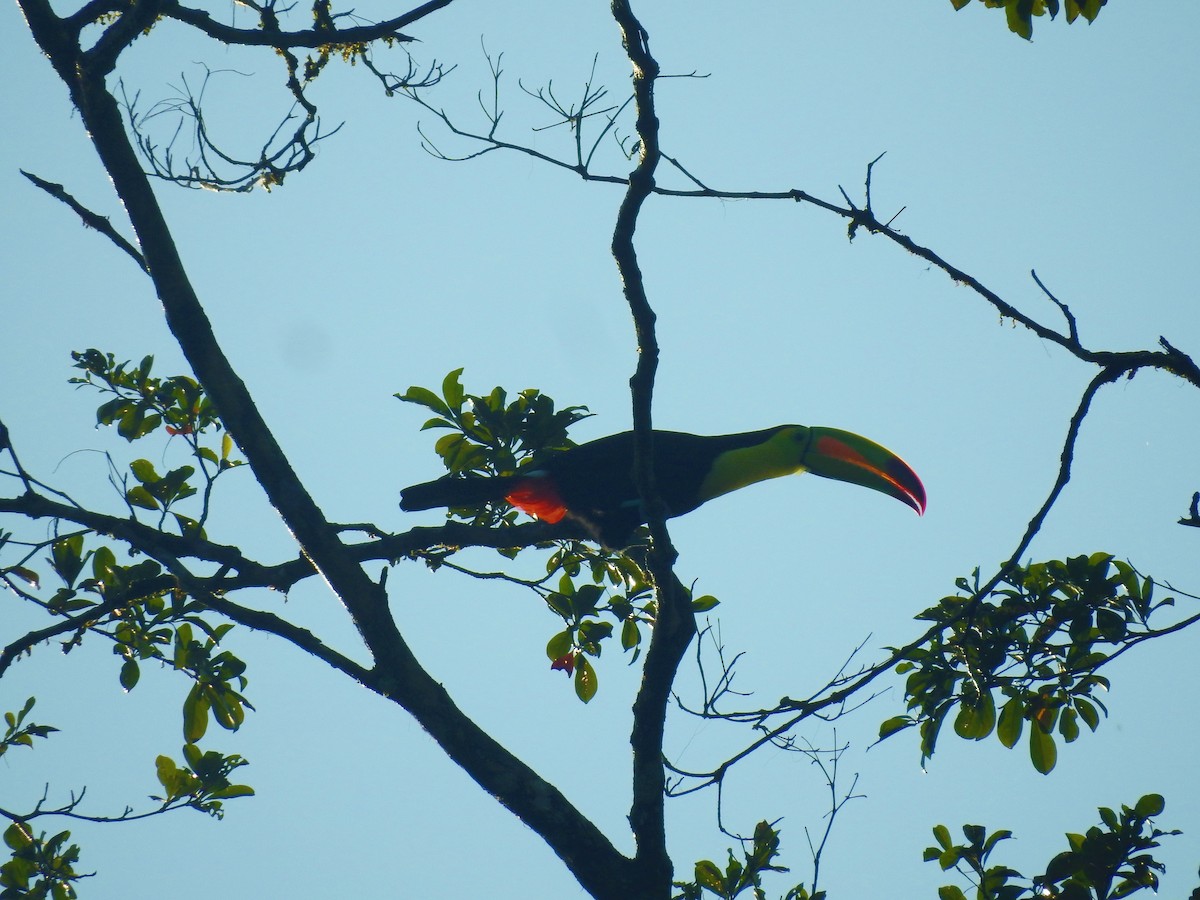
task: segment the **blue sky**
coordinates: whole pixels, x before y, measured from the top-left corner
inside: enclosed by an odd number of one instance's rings
[[[1053,481],[1067,421],[1093,370],[999,318],[975,296],[880,238],[847,241],[842,220],[796,203],[652,199],[637,236],[663,349],[654,420],[661,427],[718,434],[792,421],[853,429],[898,450],[923,477],[931,499],[924,520],[884,497],[813,478],[785,479],[730,495],[672,524],[682,578],[723,599],[716,613],[726,646],[746,653],[737,684],[765,703],[815,691],[861,643],[865,662],[920,632],[912,616],[953,589],[953,579],[1007,558]],[[996,12],[931,4],[755,4],[738,19],[666,0],[642,12],[664,72],[706,76],[664,80],[657,91],[665,150],[712,187],[860,195],[866,164],[881,153],[872,196],[902,229],[1043,322],[1062,328],[1061,317],[1028,276],[1031,267],[1077,315],[1084,344],[1099,349],[1151,349],[1159,337],[1200,354],[1199,262],[1189,218],[1199,198],[1197,10],[1110,3],[1094,26],[1038,20],[1032,44],[1008,34]],[[421,151],[417,123],[448,153],[471,151],[410,102],[385,98],[362,68],[333,67],[314,89],[327,124],[345,123],[308,169],[273,192],[236,197],[160,188],[180,249],[226,349],[296,467],[331,518],[401,530],[439,517],[398,511],[398,488],[440,473],[421,414],[390,396],[464,365],[468,390],[537,388],[596,413],[577,427],[578,440],[627,429],[635,340],[607,245],[620,192],[512,153],[449,164]],[[220,825],[192,813],[110,828],[79,827],[90,896],[176,897],[267,896],[576,897],[582,892],[549,851],[451,764],[409,718],[275,639],[235,633],[257,711],[237,735],[210,735],[213,747],[246,755],[257,798],[234,802]],[[944,738],[924,772],[911,734],[867,751],[880,721],[902,711],[900,684],[848,718],[802,732],[816,744],[849,742],[842,770],[865,796],[844,810],[822,861],[822,886],[834,896],[933,896],[943,876],[920,858],[934,824],[976,822],[1017,832],[1006,862],[1032,871],[1095,821],[1095,809],[1158,790],[1169,802],[1159,825],[1186,831],[1163,849],[1168,896],[1194,888],[1200,797],[1194,766],[1196,662],[1185,633],[1113,665],[1109,720],[1063,751],[1051,777],[1035,774],[1023,751]],[[0,143],[0,269],[5,275],[0,411],[26,464],[43,479],[115,511],[105,457],[175,460],[180,448],[135,448],[92,426],[95,397],[68,388],[69,351],[96,345],[126,359],[154,352],[160,372],[183,370],[148,282],[122,254],[21,178],[19,167],[61,184],[124,230],[122,215],[65,95],[10,4],[0,9],[6,136]],[[628,719],[639,670],[610,650],[601,661],[601,693],[585,708],[543,657],[556,620],[521,590],[407,565],[390,573],[393,609],[419,657],[469,712],[555,784],[628,850]],[[1038,559],[1106,549],[1184,590],[1200,593],[1195,530],[1173,525],[1200,484],[1198,397],[1181,382],[1145,372],[1102,392],[1082,432],[1074,478],[1029,554]],[[180,678],[152,671],[126,696],[109,650],[98,644],[64,657],[47,647],[0,681],[3,709],[38,693],[37,717],[64,730],[34,752],[6,756],[0,792],[7,807],[88,785],[89,812],[113,813],[155,791],[153,756],[179,753]],[[624,99],[629,69],[604,3],[529,8],[458,2],[415,30],[417,55],[459,65],[429,100],[478,128],[477,90],[490,87],[479,40],[505,59],[503,136],[560,156],[571,152],[567,134],[520,89],[552,82],[559,96],[577,96],[593,64],[615,103]],[[209,64],[211,122],[236,150],[251,152],[286,105],[273,57],[230,52],[166,25],[136,45],[120,75],[151,104]],[[728,783],[723,816],[734,829],[782,816],[785,864],[809,881],[804,829],[821,830],[826,788],[813,766],[770,750],[744,763]],[[219,496],[210,535],[275,561],[294,552],[276,516],[243,471]],[[711,794],[670,804],[671,842],[681,877],[697,857],[724,858]],[[337,604],[314,579],[286,597],[255,597],[353,653],[356,640]],[[667,750],[683,766],[711,765],[740,740],[725,729],[673,714]],[[630,165],[608,145],[596,168],[621,175]],[[11,610],[2,631],[14,635],[25,621]],[[132,880],[152,860],[154,883]]]

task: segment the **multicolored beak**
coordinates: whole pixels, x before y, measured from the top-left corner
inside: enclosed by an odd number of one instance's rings
[[[814,474],[839,481],[860,485],[886,494],[910,506],[920,514],[924,513],[926,506],[926,494],[922,482],[916,474],[903,460],[886,448],[862,436],[838,429],[812,426],[809,431],[809,443],[802,459],[803,467]]]

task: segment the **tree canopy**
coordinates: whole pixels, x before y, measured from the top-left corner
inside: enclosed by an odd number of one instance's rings
[[[220,15],[172,2],[89,3],[72,12],[19,0],[30,34],[5,57],[29,87],[18,103],[19,140],[4,149],[6,195],[21,199],[4,240],[15,276],[0,425],[0,570],[7,613],[0,667],[6,723],[4,896],[161,894],[165,862],[177,897],[212,891],[192,873],[203,858],[234,893],[327,896],[341,892],[629,897],[860,894],[886,880],[913,895],[1113,897],[1158,884],[1191,889],[1186,840],[1200,828],[1185,767],[1193,735],[1185,635],[1197,619],[1193,560],[1198,512],[1191,391],[1199,386],[1187,236],[1162,227],[1197,194],[1171,86],[1197,83],[1182,30],[1103,3],[957,2],[942,10],[797,10],[720,24],[681,6],[537,10],[537,25],[439,0],[402,14],[251,4]],[[855,429],[900,449],[929,486],[928,518],[806,478],[738,491],[679,521],[651,515],[640,550],[600,549],[573,523],[535,523],[502,504],[406,515],[395,507],[401,487],[449,473],[514,471],[548,450],[633,427],[641,502],[656,510],[650,427],[710,433],[750,430],[784,421]]]

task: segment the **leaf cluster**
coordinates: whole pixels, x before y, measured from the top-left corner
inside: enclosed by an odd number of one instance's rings
[[[1060,0],[980,0],[987,8],[1004,9],[1009,30],[1028,40],[1032,39],[1033,17],[1040,17],[1049,14],[1053,20],[1061,11]],[[1093,22],[1108,0],[1064,0],[1068,25],[1074,23],[1081,14],[1089,23]],[[950,0],[956,11],[964,8],[970,4],[972,0]]]
[[[611,639],[619,626],[622,650],[630,654],[630,664],[638,660],[643,642],[643,626],[654,624],[657,612],[650,579],[636,559],[574,540],[559,540],[538,546],[551,551],[545,562],[545,576],[534,582],[516,580],[538,593],[552,612],[561,618],[564,626],[547,641],[546,652],[553,670],[564,671],[572,680],[578,698],[589,702],[598,691],[598,675],[591,659],[600,658],[605,641]],[[508,475],[539,464],[545,456],[576,446],[567,433],[573,424],[591,415],[584,405],[557,409],[554,399],[536,389],[526,389],[509,403],[508,394],[501,386],[486,394],[469,394],[461,384],[462,367],[447,374],[439,392],[416,385],[394,396],[435,413],[423,425],[421,430],[445,430],[433,447],[452,475]],[[478,508],[451,509],[448,515],[482,528],[515,525],[519,512],[501,501]],[[456,548],[419,553],[432,568],[442,565]],[[692,600],[694,611],[705,611],[717,605],[717,599],[707,596]],[[523,547],[499,551],[514,559]]]
[[[81,642],[88,630],[103,634],[113,642],[113,651],[122,661],[118,680],[126,691],[132,690],[140,681],[141,663],[148,660],[164,663],[188,675],[194,682],[183,704],[184,737],[190,742],[198,741],[206,732],[209,716],[226,730],[236,730],[244,719],[246,708],[253,708],[241,693],[246,687],[245,663],[230,651],[217,649],[222,638],[235,626],[229,623],[213,625],[205,618],[206,606],[179,588],[163,588],[162,567],[152,559],[128,565],[119,563],[108,544],[85,551],[85,534],[77,533],[54,540],[47,563],[64,583],[46,603],[47,610],[59,615],[70,614],[79,617],[80,625],[63,645],[66,652]],[[77,580],[90,560],[91,578]],[[202,641],[195,636],[196,628],[205,635]]]
[[[65,830],[47,838],[46,832],[36,833],[27,821],[18,820],[11,823],[4,832],[3,838],[11,853],[10,859],[0,866],[0,900],[73,900],[78,896],[73,884],[86,876],[74,871],[81,849],[75,844],[66,845],[71,833]]]
[[[975,900],[1019,900],[1025,896],[1059,900],[1117,900],[1146,888],[1157,891],[1159,874],[1165,867],[1148,852],[1159,846],[1160,837],[1178,835],[1179,831],[1163,831],[1153,826],[1152,819],[1165,811],[1165,801],[1161,795],[1149,794],[1141,797],[1133,807],[1122,806],[1119,813],[1108,807],[1099,808],[1101,823],[1083,834],[1067,833],[1068,849],[1052,858],[1044,873],[1027,879],[1020,872],[1003,865],[988,865],[988,859],[999,843],[1012,837],[1011,832],[1003,829],[990,834],[981,825],[963,825],[964,843],[954,843],[947,827],[941,824],[932,829],[937,844],[924,850],[925,861],[936,861],[943,870],[954,868],[969,878],[975,888]],[[939,888],[939,900],[966,900],[967,895],[955,884]]]
[[[25,719],[34,706],[37,700],[33,697],[29,697],[18,713],[6,711],[4,715],[6,730],[0,738],[0,756],[4,755],[9,749],[18,746],[33,747],[33,737],[46,738],[58,729],[52,726],[41,725],[31,722],[26,724]]]
[[[106,396],[97,413],[97,424],[112,425],[129,443],[153,435],[184,441],[196,464],[180,466],[160,475],[147,459],[134,460],[128,467],[133,478],[118,485],[131,516],[122,520],[86,511],[64,494],[66,515],[84,528],[64,533],[57,517],[50,538],[25,543],[0,534],[0,546],[22,553],[16,565],[0,567],[0,579],[25,600],[43,609],[56,622],[5,648],[0,670],[47,638],[62,635],[62,652],[69,652],[91,635],[109,641],[120,664],[119,683],[126,692],[137,687],[146,660],[183,673],[192,683],[182,703],[184,765],[159,756],[156,768],[163,791],[158,809],[136,814],[129,807],[117,817],[90,816],[77,812],[82,793],[57,810],[44,808],[45,797],[30,812],[2,812],[12,823],[4,835],[12,856],[0,870],[0,897],[74,897],[78,851],[66,830],[50,836],[35,831],[29,823],[38,816],[65,816],[92,821],[121,821],[188,807],[220,818],[226,800],[252,794],[252,788],[230,781],[230,772],[247,763],[243,758],[199,749],[210,719],[228,731],[239,728],[252,704],[244,697],[246,663],[220,644],[234,625],[210,622],[212,610],[194,591],[205,579],[190,574],[171,551],[207,542],[203,526],[216,477],[241,463],[230,458],[232,443],[206,394],[190,376],[154,377],[150,355],[135,365],[95,349],[73,354],[75,368],[83,372],[69,381],[99,390]],[[31,698],[18,713],[6,713],[7,730],[0,740],[0,756],[12,746],[26,746],[58,729],[27,721],[35,700]],[[25,499],[44,499],[37,490],[46,487],[18,467],[14,476],[25,484]],[[198,519],[176,512],[173,506],[204,492]],[[134,509],[162,510],[155,528],[137,522]],[[169,535],[164,527],[170,515],[181,536]],[[61,582],[43,590],[44,574]]]
[[[398,399],[427,408],[436,414],[422,425],[421,430],[444,429],[453,432],[436,441],[435,449],[450,473],[510,474],[532,463],[539,454],[563,450],[575,446],[566,433],[573,424],[591,415],[586,406],[572,406],[556,411],[553,399],[534,388],[525,389],[510,403],[506,389],[498,386],[485,395],[467,393],[461,383],[462,367],[445,375],[440,396],[428,388],[412,385],[406,392],[394,394]]]
[[[445,430],[449,432],[436,441],[434,448],[449,473],[456,475],[479,474],[508,475],[536,463],[543,454],[567,449],[575,445],[566,434],[570,426],[591,415],[585,406],[571,406],[557,411],[553,399],[534,388],[523,390],[510,402],[504,388],[497,386],[486,394],[467,394],[461,383],[463,368],[449,372],[443,380],[440,394],[422,386],[410,386],[406,392],[394,394],[397,399],[423,407],[435,414],[425,421],[421,430]],[[484,527],[513,524],[517,516],[516,510],[489,508],[482,509],[454,509],[450,514]]]
[[[936,624],[929,640],[902,653],[896,671],[908,675],[904,690],[910,714],[889,719],[880,728],[881,739],[913,725],[920,729],[922,758],[932,756],[943,724],[953,712],[953,731],[963,739],[981,741],[994,732],[1005,747],[1014,748],[1029,722],[1028,747],[1032,763],[1039,772],[1049,773],[1057,762],[1056,735],[1068,744],[1079,738],[1081,721],[1094,732],[1106,707],[1095,694],[1108,689],[1108,681],[1096,671],[1120,652],[1152,633],[1147,622],[1156,609],[1174,603],[1170,597],[1155,603],[1153,579],[1143,578],[1130,566],[1102,552],[1094,554],[1012,568],[992,590],[981,596],[977,569],[972,586],[964,577],[955,582],[961,593],[949,596],[917,616]]]
[[[674,886],[680,889],[674,900],[701,900],[705,896],[714,896],[723,900],[732,900],[750,889],[755,900],[765,900],[766,894],[762,887],[762,876],[768,872],[788,872],[787,868],[776,864],[780,842],[779,832],[770,822],[760,821],[756,826],[752,840],[743,842],[750,846],[744,848],[739,858],[730,847],[727,860],[724,870],[711,860],[700,860],[694,866],[694,880],[687,882],[675,882]],[[825,891],[810,892],[802,885],[796,885],[783,896],[782,900],[824,900]]]
[[[584,702],[590,701],[598,688],[598,677],[587,657],[600,658],[604,641],[613,635],[615,623],[601,620],[601,616],[610,617],[620,624],[622,650],[631,652],[630,665],[639,657],[642,638],[640,625],[654,622],[656,606],[646,574],[631,560],[622,556],[595,551],[575,541],[562,543],[547,560],[548,577],[561,572],[556,589],[547,592],[544,598],[549,609],[561,617],[565,627],[551,637],[546,646],[546,655],[551,661],[551,668],[573,675],[576,694]],[[590,570],[592,582],[576,585],[575,578],[581,574],[585,563]]]
[[[81,851],[77,845],[64,846],[70,837],[70,831],[62,831],[48,838],[44,832],[36,834],[26,819],[9,815],[12,821],[4,833],[4,841],[11,851],[10,859],[0,866],[0,900],[12,898],[53,898],[57,900],[69,900],[76,896],[72,883],[82,877],[73,869]],[[10,748],[20,746],[33,747],[33,737],[46,738],[58,728],[24,721],[37,701],[31,696],[17,713],[5,711],[6,732],[0,739],[0,757]]]
[[[216,751],[201,751],[197,745],[189,742],[182,749],[186,765],[181,767],[166,755],[156,757],[156,774],[165,794],[150,798],[162,803],[164,807],[185,806],[199,810],[219,819],[224,815],[223,800],[254,795],[252,787],[231,782],[228,776],[235,770],[249,763],[239,755],[227,756]]]
[[[232,457],[233,441],[223,428],[217,410],[197,380],[182,374],[159,379],[151,374],[155,357],[147,355],[136,366],[130,361],[117,362],[114,354],[92,349],[71,353],[75,367],[85,374],[70,379],[70,383],[89,386],[113,396],[96,409],[97,425],[115,425],[119,435],[131,443],[163,428],[168,435],[182,439],[198,465],[204,483],[202,508],[198,517],[190,517],[170,509],[176,503],[196,495],[199,489],[191,482],[197,467],[185,464],[160,475],[151,461],[139,458],[128,465],[135,484],[123,478],[123,496],[130,509],[161,510],[160,525],[170,511],[181,534],[202,536],[214,482],[221,474],[244,463]],[[210,433],[220,433],[220,441],[211,445],[203,438]]]

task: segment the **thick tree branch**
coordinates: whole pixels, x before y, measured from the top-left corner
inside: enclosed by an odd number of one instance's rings
[[[187,7],[177,2],[166,2],[161,14],[192,26],[212,38],[227,45],[271,47],[277,49],[314,49],[333,45],[364,44],[384,40],[410,42],[415,38],[402,34],[399,30],[450,4],[453,0],[430,0],[413,10],[380,23],[344,28],[322,27],[297,31],[289,31],[239,28],[215,21],[207,11]]]
[[[636,842],[640,892],[635,897],[669,897],[673,871],[666,845],[664,807],[666,783],[662,752],[667,705],[675,675],[696,629],[687,591],[672,571],[676,554],[665,525],[665,510],[653,478],[652,396],[659,352],[655,329],[656,317],[648,300],[633,240],[640,211],[654,189],[654,174],[660,158],[658,122],[654,106],[654,85],[660,69],[649,49],[649,37],[625,0],[612,0],[612,11],[633,69],[633,87],[639,143],[638,164],[630,175],[614,228],[612,251],[633,317],[639,356],[631,381],[634,433],[634,476],[641,501],[646,508],[653,541],[646,562],[657,587],[659,610],[646,658],[641,686],[634,704],[631,737],[633,756],[633,797],[630,820]]]
[[[137,39],[151,29],[161,13],[165,0],[128,0],[115,21],[106,27],[94,45],[83,53],[84,66],[93,78],[106,76],[114,69],[119,55]]]
[[[49,518],[75,523],[103,535],[109,535],[154,559],[170,557],[199,559],[235,569],[253,586],[278,587],[271,579],[272,570],[246,557],[239,548],[194,537],[177,536],[157,529],[132,519],[107,515],[56,501],[31,491],[15,497],[0,497],[0,512],[16,513],[31,519]]]
[[[0,512],[14,513],[34,520],[46,518],[74,523],[102,535],[113,537],[146,556],[162,561],[168,558],[203,560],[236,571],[209,583],[212,590],[224,593],[249,588],[264,588],[286,593],[300,581],[317,573],[311,561],[304,555],[280,563],[264,564],[249,558],[237,547],[197,537],[174,535],[129,518],[105,514],[53,500],[31,490],[20,495],[0,498]],[[533,546],[556,540],[589,540],[586,530],[569,520],[554,525],[536,522],[505,528],[485,528],[450,521],[440,526],[420,526],[407,531],[345,546],[345,551],[355,562],[390,561],[440,548],[480,547],[498,549]],[[162,585],[150,584],[154,588],[172,586],[164,581]]]
[[[104,53],[93,54],[91,66],[77,66],[78,43],[64,40],[65,31],[46,0],[18,0],[43,51],[54,57],[54,67],[66,83],[98,154],[126,208],[172,332],[271,502],[309,559],[347,609],[373,658],[373,668],[365,671],[364,684],[406,708],[468,774],[545,839],[587,889],[598,891],[615,882],[632,889],[628,864],[602,833],[554,788],[482,730],[455,705],[447,693],[418,663],[391,618],[384,589],[369,579],[294,472],[243,383],[226,358],[190,282],[152,188],[127,137],[117,101],[108,90],[103,77]],[[124,45],[114,36],[108,46],[116,53]]]
[[[93,607],[78,615],[63,619],[41,629],[29,632],[6,645],[0,653],[0,678],[15,660],[39,644],[57,636],[89,627],[93,623],[108,616],[127,601],[123,598],[118,598]]]

